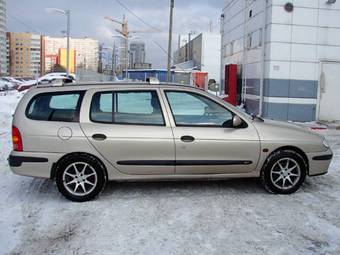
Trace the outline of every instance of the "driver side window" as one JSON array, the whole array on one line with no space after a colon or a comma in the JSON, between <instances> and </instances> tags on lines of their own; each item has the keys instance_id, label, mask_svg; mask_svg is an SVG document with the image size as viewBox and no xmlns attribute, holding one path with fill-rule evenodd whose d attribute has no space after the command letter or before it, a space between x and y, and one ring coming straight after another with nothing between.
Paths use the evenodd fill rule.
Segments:
<instances>
[{"instance_id":1,"label":"driver side window","mask_svg":"<svg viewBox=\"0 0 340 255\"><path fill-rule=\"evenodd\" d=\"M226 127L232 127L233 114L228 110L217 103L208 98L198 94L189 92L179 91L167 91L166 94L173 116L177 126L197 126Z\"/></svg>"}]
</instances>

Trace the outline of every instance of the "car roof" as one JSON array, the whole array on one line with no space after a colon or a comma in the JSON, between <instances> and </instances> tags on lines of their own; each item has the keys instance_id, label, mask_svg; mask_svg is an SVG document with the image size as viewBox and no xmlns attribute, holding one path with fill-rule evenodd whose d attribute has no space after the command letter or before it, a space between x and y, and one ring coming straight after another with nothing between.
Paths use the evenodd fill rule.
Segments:
<instances>
[{"instance_id":1,"label":"car roof","mask_svg":"<svg viewBox=\"0 0 340 255\"><path fill-rule=\"evenodd\" d=\"M122 88L132 89L134 88L138 89L143 88L141 89L154 88L180 88L199 89L194 86L174 83L166 83L152 84L145 82L123 82L79 82L71 83L63 85L56 86L46 85L40 85L33 88L34 90L57 91L69 91L80 90L99 89Z\"/></svg>"}]
</instances>

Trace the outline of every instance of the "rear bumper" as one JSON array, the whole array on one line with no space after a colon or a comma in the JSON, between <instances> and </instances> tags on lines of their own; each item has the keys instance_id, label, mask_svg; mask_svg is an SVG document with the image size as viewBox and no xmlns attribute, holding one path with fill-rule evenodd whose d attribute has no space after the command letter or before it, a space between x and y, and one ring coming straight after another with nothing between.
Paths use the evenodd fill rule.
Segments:
<instances>
[{"instance_id":1,"label":"rear bumper","mask_svg":"<svg viewBox=\"0 0 340 255\"><path fill-rule=\"evenodd\" d=\"M9 165L11 167L18 167L22 166L23 163L44 163L48 162L48 159L46 158L38 157L20 156L18 156L10 155L8 159Z\"/></svg>"},{"instance_id":2,"label":"rear bumper","mask_svg":"<svg viewBox=\"0 0 340 255\"><path fill-rule=\"evenodd\" d=\"M316 176L323 175L327 173L332 159L333 158L333 154L331 150L329 148L326 152L314 153L308 153L307 155L309 162L309 176Z\"/></svg>"},{"instance_id":3,"label":"rear bumper","mask_svg":"<svg viewBox=\"0 0 340 255\"><path fill-rule=\"evenodd\" d=\"M51 172L53 164L59 160L63 155L58 153L47 153L25 152L18 152L12 151L8 159L9 165L13 173L20 175L33 177L50 178L51 176Z\"/></svg>"}]
</instances>

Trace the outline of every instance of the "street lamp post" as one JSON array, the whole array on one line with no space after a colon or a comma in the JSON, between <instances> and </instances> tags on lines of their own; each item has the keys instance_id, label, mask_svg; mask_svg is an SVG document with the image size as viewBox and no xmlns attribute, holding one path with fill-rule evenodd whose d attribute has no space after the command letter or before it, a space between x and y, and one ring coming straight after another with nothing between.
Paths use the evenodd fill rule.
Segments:
<instances>
[{"instance_id":1,"label":"street lamp post","mask_svg":"<svg viewBox=\"0 0 340 255\"><path fill-rule=\"evenodd\" d=\"M70 44L70 17L71 11L66 9L65 14L67 17L67 69L66 67L67 75L67 79L69 76L69 66ZM85 68L86 70L86 67Z\"/></svg>"},{"instance_id":2,"label":"street lamp post","mask_svg":"<svg viewBox=\"0 0 340 255\"><path fill-rule=\"evenodd\" d=\"M46 8L46 11L50 13L57 13L65 15L67 18L67 56L66 65L67 79L69 76L69 66L70 46L70 20L71 12L70 10L66 10L55 8Z\"/></svg>"}]
</instances>

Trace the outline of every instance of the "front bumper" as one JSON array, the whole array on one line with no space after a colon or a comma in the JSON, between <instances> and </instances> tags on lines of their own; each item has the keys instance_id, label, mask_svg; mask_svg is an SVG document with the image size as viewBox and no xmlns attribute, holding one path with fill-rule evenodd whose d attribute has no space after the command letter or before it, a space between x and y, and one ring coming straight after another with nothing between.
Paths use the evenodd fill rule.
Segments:
<instances>
[{"instance_id":1,"label":"front bumper","mask_svg":"<svg viewBox=\"0 0 340 255\"><path fill-rule=\"evenodd\" d=\"M50 178L51 176L51 172L53 164L64 155L59 153L47 153L25 152L18 152L12 151L8 159L9 165L13 173L20 175L33 177Z\"/></svg>"},{"instance_id":2,"label":"front bumper","mask_svg":"<svg viewBox=\"0 0 340 255\"><path fill-rule=\"evenodd\" d=\"M309 176L316 176L323 175L327 173L332 159L333 157L333 153L330 148L326 152L312 153L307 153L307 155L309 163Z\"/></svg>"}]
</instances>

